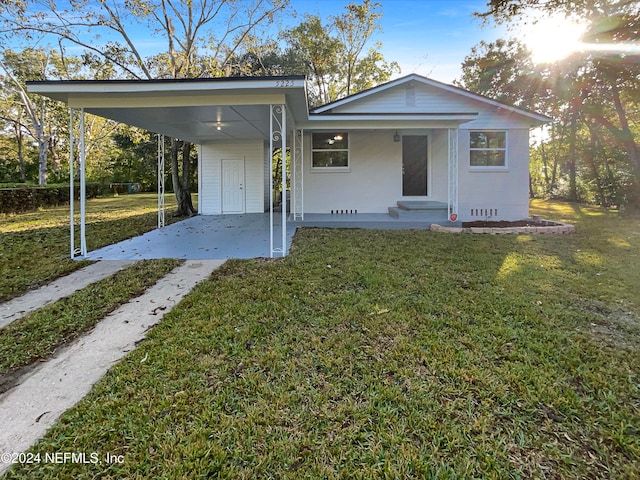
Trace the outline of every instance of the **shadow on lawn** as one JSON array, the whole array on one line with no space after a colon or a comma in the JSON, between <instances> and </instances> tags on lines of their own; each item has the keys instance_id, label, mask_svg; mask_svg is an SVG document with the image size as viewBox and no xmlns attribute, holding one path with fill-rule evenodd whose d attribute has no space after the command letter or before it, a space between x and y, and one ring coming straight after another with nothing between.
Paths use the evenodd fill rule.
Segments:
<instances>
[{"instance_id":1,"label":"shadow on lawn","mask_svg":"<svg viewBox=\"0 0 640 480\"><path fill-rule=\"evenodd\" d=\"M32 288L36 288L53 280L58 277L68 274L86 265L86 262L78 262L70 259L70 234L68 226L34 228L13 232L0 233L0 269L5 273L0 280L0 303L19 295ZM133 237L154 229L157 225L157 213L147 213L111 220L101 220L88 223L86 227L87 246L89 251ZM76 247L79 246L79 226L75 225ZM167 224L180 220L167 216Z\"/></svg>"}]
</instances>

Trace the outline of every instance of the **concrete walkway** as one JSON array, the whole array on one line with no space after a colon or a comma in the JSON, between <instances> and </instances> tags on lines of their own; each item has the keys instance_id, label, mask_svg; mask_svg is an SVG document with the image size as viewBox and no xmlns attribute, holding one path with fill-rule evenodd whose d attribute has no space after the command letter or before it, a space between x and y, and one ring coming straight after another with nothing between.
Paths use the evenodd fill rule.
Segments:
<instances>
[{"instance_id":1,"label":"concrete walkway","mask_svg":"<svg viewBox=\"0 0 640 480\"><path fill-rule=\"evenodd\" d=\"M225 260L190 260L175 269L149 289L141 296L122 306L104 319L90 332L26 375L17 386L0 395L0 453L20 453L32 446L61 415L84 397L92 387L110 368L135 347L136 342L144 338L149 328L161 321L165 313L169 312L197 284L208 277L213 271L223 264ZM11 466L0 461L0 475Z\"/></svg>"},{"instance_id":2,"label":"concrete walkway","mask_svg":"<svg viewBox=\"0 0 640 480\"><path fill-rule=\"evenodd\" d=\"M43 307L69 295L91 284L109 276L135 262L131 261L102 261L90 265L60 278L49 284L20 296L0 305L0 328L1 328L33 311Z\"/></svg>"}]
</instances>

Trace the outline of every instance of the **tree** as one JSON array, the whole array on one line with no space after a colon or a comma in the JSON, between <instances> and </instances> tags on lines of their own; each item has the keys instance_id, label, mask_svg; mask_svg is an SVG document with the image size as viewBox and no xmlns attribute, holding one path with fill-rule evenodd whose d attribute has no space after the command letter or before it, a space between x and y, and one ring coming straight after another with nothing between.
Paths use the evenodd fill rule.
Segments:
<instances>
[{"instance_id":1,"label":"tree","mask_svg":"<svg viewBox=\"0 0 640 480\"><path fill-rule=\"evenodd\" d=\"M491 19L498 23L507 23L523 18L532 11L547 15L558 13L579 18L588 23L589 27L583 39L585 43L585 53L579 56L580 68L575 71L574 77L577 83L569 90L575 97L566 100L576 122L571 131L573 136L581 128L587 130L596 123L608 131L609 138L625 152L627 164L634 180L628 187L628 202L640 209L640 132L633 124L637 124L638 101L640 94L640 54L628 48L628 43L637 43L640 39L640 7L637 1L622 0L489 0L487 4L488 10L475 14L487 21ZM589 142L592 146L596 138L589 135ZM582 125L577 124L579 119ZM606 151L601 149L591 150Z\"/></svg>"},{"instance_id":2,"label":"tree","mask_svg":"<svg viewBox=\"0 0 640 480\"><path fill-rule=\"evenodd\" d=\"M10 50L4 52L3 57L0 61L0 69L7 75L4 83L5 95L12 97L15 108L8 110L4 119L10 121L16 134L21 175L24 182L26 178L24 166L23 143L23 135L25 131L38 143L38 164L39 168L38 181L39 185L45 185L47 181L47 156L52 135L51 130L47 131L47 101L43 98L33 99L27 92L23 82L27 80L43 79L46 75L46 71L49 63L48 57L43 51L28 50L19 55ZM28 118L28 123L24 120L24 116Z\"/></svg>"},{"instance_id":3,"label":"tree","mask_svg":"<svg viewBox=\"0 0 640 480\"><path fill-rule=\"evenodd\" d=\"M294 67L295 73L302 73L308 76L310 84L310 100L313 105L325 104L389 80L394 72L399 72L399 65L395 62L387 63L379 50L381 44L377 42L370 46L363 56L366 46L371 43L373 34L380 30L379 21L381 14L376 11L382 5L366 0L361 4L349 3L344 14L331 17L329 23L323 24L319 17L307 15L301 24L280 36L289 44L286 54L298 62Z\"/></svg>"},{"instance_id":4,"label":"tree","mask_svg":"<svg viewBox=\"0 0 640 480\"><path fill-rule=\"evenodd\" d=\"M83 57L88 66L103 63L111 76L140 79L167 78L192 78L223 75L227 65L247 39L262 26L272 23L276 15L288 6L288 0L194 0L186 2L171 0L132 0L123 3L116 0L72 0L59 4L52 0L20 0L1 4L0 10L1 34L33 41L37 37L52 37L65 45L71 44L84 50ZM189 155L183 155L181 162L171 162L175 169L181 168L183 172L173 171L175 193L178 203L178 215L191 215L195 213L191 202L189 178ZM149 57L144 55L142 42L154 37L165 43L162 53ZM172 159L178 155L178 150L190 150L177 141L172 143Z\"/></svg>"},{"instance_id":5,"label":"tree","mask_svg":"<svg viewBox=\"0 0 640 480\"><path fill-rule=\"evenodd\" d=\"M542 97L546 97L549 87L547 83L548 77L535 67L531 58L531 54L523 44L514 39L509 40L499 39L494 42L489 43L482 41L477 45L473 47L470 54L466 56L462 64L462 76L454 84L505 103L524 108L539 110Z\"/></svg>"},{"instance_id":6,"label":"tree","mask_svg":"<svg viewBox=\"0 0 640 480\"><path fill-rule=\"evenodd\" d=\"M307 74L311 88L310 87L311 104L320 104L332 101L332 87L338 80L338 67L340 51L340 41L332 36L332 27L323 25L318 16L305 15L305 20L292 30L283 33L282 37L287 41L289 47L286 53L299 60L298 70Z\"/></svg>"}]
</instances>

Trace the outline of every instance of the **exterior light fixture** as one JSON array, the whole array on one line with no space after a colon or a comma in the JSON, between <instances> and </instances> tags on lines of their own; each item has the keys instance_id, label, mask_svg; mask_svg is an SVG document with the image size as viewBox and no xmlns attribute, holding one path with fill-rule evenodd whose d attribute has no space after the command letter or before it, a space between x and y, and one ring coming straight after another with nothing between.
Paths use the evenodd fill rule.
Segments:
<instances>
[{"instance_id":1,"label":"exterior light fixture","mask_svg":"<svg viewBox=\"0 0 640 480\"><path fill-rule=\"evenodd\" d=\"M396 130L394 135L393 138L394 142L400 142L400 136L397 130Z\"/></svg>"}]
</instances>

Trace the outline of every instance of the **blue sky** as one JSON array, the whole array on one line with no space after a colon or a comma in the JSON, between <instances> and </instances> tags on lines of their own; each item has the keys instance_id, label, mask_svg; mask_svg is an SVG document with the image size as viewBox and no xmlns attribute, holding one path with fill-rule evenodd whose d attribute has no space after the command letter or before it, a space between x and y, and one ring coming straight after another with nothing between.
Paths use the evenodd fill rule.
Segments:
<instances>
[{"instance_id":1,"label":"blue sky","mask_svg":"<svg viewBox=\"0 0 640 480\"><path fill-rule=\"evenodd\" d=\"M382 42L382 52L386 60L399 62L402 70L401 75L418 73L443 82L449 83L461 75L460 65L473 46L482 40L491 41L505 35L503 27L482 27L480 21L472 17L472 12L485 10L486 0L378 0L382 5L383 16L381 20L382 33L377 33L375 39ZM292 19L293 26L300 22L304 13L316 14L325 19L330 15L342 14L349 0L292 0L292 4L298 13L300 18Z\"/></svg>"},{"instance_id":2,"label":"blue sky","mask_svg":"<svg viewBox=\"0 0 640 480\"><path fill-rule=\"evenodd\" d=\"M382 52L386 60L399 62L401 69L400 77L412 73L418 73L449 84L461 74L460 65L473 46L482 40L491 41L504 35L504 27L499 28L491 26L482 27L481 22L472 16L474 11L481 11L485 8L486 0L373 0L380 2L383 15L380 21L383 32L377 32L373 40L382 42ZM284 29L292 28L303 21L305 13L320 16L323 22L328 22L328 16L344 13L346 5L351 2L361 3L363 0L291 0L291 5L296 12L295 16L290 15L279 19L277 28ZM151 55L156 53L158 49L166 48L165 42L149 36L145 30L136 31L132 28L129 33L134 37L134 41L144 55ZM83 50L77 47L68 46L68 52L73 53ZM40 46L50 41L46 36L38 42ZM148 35L143 39L137 38L136 34ZM55 46L57 42L51 41L51 46ZM277 35L277 31L272 31L271 34ZM67 0L60 0L63 5Z\"/></svg>"}]
</instances>

